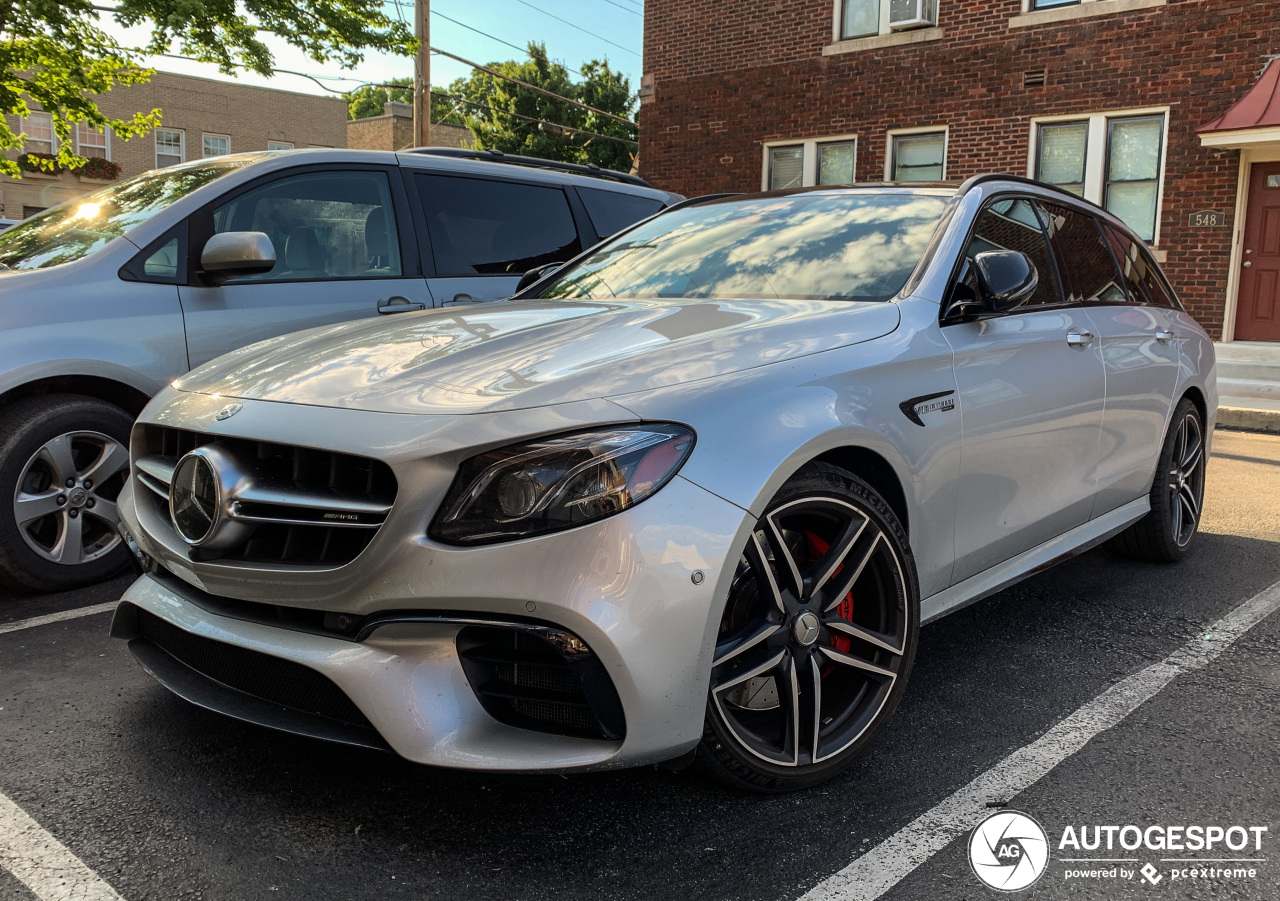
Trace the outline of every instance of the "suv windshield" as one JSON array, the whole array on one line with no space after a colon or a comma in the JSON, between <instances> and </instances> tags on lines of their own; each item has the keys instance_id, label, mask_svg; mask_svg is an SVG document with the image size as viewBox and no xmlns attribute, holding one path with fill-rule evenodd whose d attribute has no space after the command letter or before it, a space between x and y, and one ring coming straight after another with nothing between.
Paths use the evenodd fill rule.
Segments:
<instances>
[{"instance_id":1,"label":"suv windshield","mask_svg":"<svg viewBox=\"0 0 1280 901\"><path fill-rule=\"evenodd\" d=\"M81 259L193 191L249 162L245 160L194 163L145 173L34 216L0 235L0 269L25 270L51 267Z\"/></svg>"},{"instance_id":2,"label":"suv windshield","mask_svg":"<svg viewBox=\"0 0 1280 901\"><path fill-rule=\"evenodd\" d=\"M842 191L717 201L665 213L629 231L595 251L551 283L538 296L549 298L604 298L627 297L886 300L898 293L922 256L950 198L901 192Z\"/></svg>"}]
</instances>

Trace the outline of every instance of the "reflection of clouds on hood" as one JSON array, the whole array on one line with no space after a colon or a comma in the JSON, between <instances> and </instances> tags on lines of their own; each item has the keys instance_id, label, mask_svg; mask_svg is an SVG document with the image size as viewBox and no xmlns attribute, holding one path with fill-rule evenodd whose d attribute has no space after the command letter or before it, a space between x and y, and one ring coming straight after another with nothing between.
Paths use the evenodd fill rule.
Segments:
<instances>
[{"instance_id":1,"label":"reflection of clouds on hood","mask_svg":"<svg viewBox=\"0 0 1280 901\"><path fill-rule=\"evenodd\" d=\"M945 198L929 195L846 192L759 199L695 207L661 216L601 250L549 288L547 296L576 297L603 291L614 295L744 297L888 298L898 291L923 254L947 204Z\"/></svg>"}]
</instances>

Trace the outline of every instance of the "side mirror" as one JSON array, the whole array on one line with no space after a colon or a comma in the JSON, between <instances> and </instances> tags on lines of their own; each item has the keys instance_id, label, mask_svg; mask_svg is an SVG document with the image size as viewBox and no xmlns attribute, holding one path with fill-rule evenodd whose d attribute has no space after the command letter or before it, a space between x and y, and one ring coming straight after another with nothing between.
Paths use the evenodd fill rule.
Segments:
<instances>
[{"instance_id":1,"label":"side mirror","mask_svg":"<svg viewBox=\"0 0 1280 901\"><path fill-rule=\"evenodd\" d=\"M1011 311L1029 299L1038 285L1038 274L1034 265L1026 255L1017 251L1002 250L977 253L974 261L981 301L990 313L1002 313Z\"/></svg>"},{"instance_id":2,"label":"side mirror","mask_svg":"<svg viewBox=\"0 0 1280 901\"><path fill-rule=\"evenodd\" d=\"M518 283L514 293L518 294L522 292L527 288L544 277L552 273L565 265L561 262L547 264L527 271L523 275Z\"/></svg>"},{"instance_id":3,"label":"side mirror","mask_svg":"<svg viewBox=\"0 0 1280 901\"><path fill-rule=\"evenodd\" d=\"M219 281L238 276L268 273L273 269L277 260L275 249L270 239L264 232L227 232L213 235L206 243L201 253L201 269Z\"/></svg>"}]
</instances>

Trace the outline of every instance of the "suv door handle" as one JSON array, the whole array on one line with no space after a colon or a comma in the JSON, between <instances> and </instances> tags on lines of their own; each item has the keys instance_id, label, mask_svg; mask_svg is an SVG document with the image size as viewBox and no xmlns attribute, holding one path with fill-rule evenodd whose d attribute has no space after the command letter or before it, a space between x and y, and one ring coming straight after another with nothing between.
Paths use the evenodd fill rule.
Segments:
<instances>
[{"instance_id":1,"label":"suv door handle","mask_svg":"<svg viewBox=\"0 0 1280 901\"><path fill-rule=\"evenodd\" d=\"M1072 330L1067 333L1066 340L1069 346L1087 347L1094 341L1095 335L1088 331Z\"/></svg>"},{"instance_id":2,"label":"suv door handle","mask_svg":"<svg viewBox=\"0 0 1280 901\"><path fill-rule=\"evenodd\" d=\"M1155 333L1155 337L1157 341L1163 344L1167 343L1173 340L1175 336L1174 332L1171 330L1160 330Z\"/></svg>"},{"instance_id":3,"label":"suv door handle","mask_svg":"<svg viewBox=\"0 0 1280 901\"><path fill-rule=\"evenodd\" d=\"M384 300L380 298L377 303L377 313L382 314L390 314L404 312L425 310L426 304L419 302L414 302L403 296L393 296Z\"/></svg>"}]
</instances>

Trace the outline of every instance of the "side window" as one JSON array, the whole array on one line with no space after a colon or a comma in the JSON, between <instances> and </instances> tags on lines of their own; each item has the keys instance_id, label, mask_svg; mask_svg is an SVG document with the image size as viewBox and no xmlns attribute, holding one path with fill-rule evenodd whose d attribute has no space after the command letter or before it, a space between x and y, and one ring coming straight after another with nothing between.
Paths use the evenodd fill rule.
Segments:
<instances>
[{"instance_id":1,"label":"side window","mask_svg":"<svg viewBox=\"0 0 1280 901\"><path fill-rule=\"evenodd\" d=\"M578 187L578 192L597 234L602 238L612 235L642 219L654 214L664 207L662 202L652 198L594 188Z\"/></svg>"},{"instance_id":2,"label":"side window","mask_svg":"<svg viewBox=\"0 0 1280 901\"><path fill-rule=\"evenodd\" d=\"M454 176L418 175L416 181L425 213L437 276L468 276L480 274L518 275L538 266L567 260L582 250L567 198L560 188Z\"/></svg>"},{"instance_id":3,"label":"side window","mask_svg":"<svg viewBox=\"0 0 1280 901\"><path fill-rule=\"evenodd\" d=\"M1073 303L1127 303L1127 297L1096 219L1089 214L1053 204L1045 204L1050 236L1062 266L1063 276L1071 289L1069 301Z\"/></svg>"},{"instance_id":4,"label":"side window","mask_svg":"<svg viewBox=\"0 0 1280 901\"><path fill-rule=\"evenodd\" d=\"M178 278L178 260L179 248L178 239L174 237L162 245L147 257L143 262L143 273L148 279L164 281L172 281Z\"/></svg>"},{"instance_id":5,"label":"side window","mask_svg":"<svg viewBox=\"0 0 1280 901\"><path fill-rule=\"evenodd\" d=\"M394 211L387 176L380 172L335 171L310 173L283 178L253 189L214 210L214 233L233 231L258 231L266 233L275 246L277 265L267 274L237 278L233 282L400 277L402 273Z\"/></svg>"},{"instance_id":6,"label":"side window","mask_svg":"<svg viewBox=\"0 0 1280 901\"><path fill-rule=\"evenodd\" d=\"M1130 296L1134 302L1175 309L1179 306L1162 283L1154 262L1146 248L1131 240L1121 232L1104 223L1102 227L1108 239Z\"/></svg>"},{"instance_id":7,"label":"side window","mask_svg":"<svg viewBox=\"0 0 1280 901\"><path fill-rule=\"evenodd\" d=\"M1039 277L1036 290L1023 307L1059 305L1063 303L1063 295L1040 216L1034 204L1024 198L1001 198L986 206L979 215L966 252L966 258L972 264L978 254L986 251L1009 250L1019 251L1028 257L1036 268ZM976 297L976 278L970 265L967 278Z\"/></svg>"}]
</instances>

